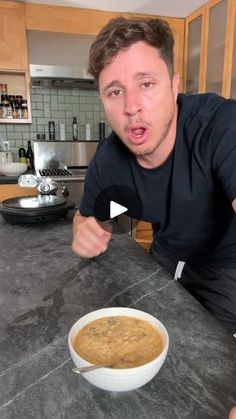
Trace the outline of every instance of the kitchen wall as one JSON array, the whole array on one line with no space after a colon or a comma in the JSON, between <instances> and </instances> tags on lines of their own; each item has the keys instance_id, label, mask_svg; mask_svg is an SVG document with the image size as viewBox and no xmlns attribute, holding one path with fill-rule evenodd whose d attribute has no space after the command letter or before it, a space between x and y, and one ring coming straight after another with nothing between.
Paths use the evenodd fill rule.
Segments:
<instances>
[{"instance_id":1,"label":"kitchen wall","mask_svg":"<svg viewBox=\"0 0 236 419\"><path fill-rule=\"evenodd\" d=\"M84 90L76 88L69 89L57 88L31 88L32 124L0 124L0 141L9 141L11 150L17 160L18 150L23 143L27 149L27 140L36 140L36 133L45 134L48 140L48 123L51 119L55 122L56 132L56 140L59 140L59 123L65 123L65 140L72 140L72 122L73 116L77 116L79 137L80 140L85 140L85 124L88 123L91 125L91 140L99 140L99 132L98 125L100 121L105 121L105 115L97 91ZM109 132L109 126L106 131Z\"/></svg>"}]
</instances>

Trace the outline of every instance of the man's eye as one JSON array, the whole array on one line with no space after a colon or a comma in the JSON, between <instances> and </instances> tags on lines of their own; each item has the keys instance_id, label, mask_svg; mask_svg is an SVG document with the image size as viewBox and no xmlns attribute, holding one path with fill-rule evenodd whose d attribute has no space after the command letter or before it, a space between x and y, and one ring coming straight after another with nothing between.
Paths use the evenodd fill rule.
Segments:
<instances>
[{"instance_id":1,"label":"man's eye","mask_svg":"<svg viewBox=\"0 0 236 419\"><path fill-rule=\"evenodd\" d=\"M148 88L152 86L153 84L153 82L144 82L143 85L144 88Z\"/></svg>"},{"instance_id":2,"label":"man's eye","mask_svg":"<svg viewBox=\"0 0 236 419\"><path fill-rule=\"evenodd\" d=\"M120 95L121 94L121 90L119 89L118 89L111 91L109 94L109 96L113 97L114 95L116 97Z\"/></svg>"}]
</instances>

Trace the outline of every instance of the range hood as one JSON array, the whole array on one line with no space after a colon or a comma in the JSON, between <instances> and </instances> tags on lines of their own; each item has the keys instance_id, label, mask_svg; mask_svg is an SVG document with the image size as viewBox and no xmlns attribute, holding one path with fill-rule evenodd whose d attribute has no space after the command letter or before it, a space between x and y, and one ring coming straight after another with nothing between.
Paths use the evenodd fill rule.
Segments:
<instances>
[{"instance_id":1,"label":"range hood","mask_svg":"<svg viewBox=\"0 0 236 419\"><path fill-rule=\"evenodd\" d=\"M87 70L89 49L95 37L91 35L79 35L51 32L34 31L30 29L27 34L29 54L31 82L32 87L54 87L67 88L76 87L84 89L97 89L92 77L88 75Z\"/></svg>"}]
</instances>

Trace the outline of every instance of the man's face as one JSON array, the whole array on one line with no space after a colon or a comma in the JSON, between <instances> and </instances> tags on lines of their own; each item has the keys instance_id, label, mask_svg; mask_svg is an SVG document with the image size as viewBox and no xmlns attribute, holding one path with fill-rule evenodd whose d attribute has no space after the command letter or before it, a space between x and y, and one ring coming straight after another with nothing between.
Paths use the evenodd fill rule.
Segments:
<instances>
[{"instance_id":1,"label":"man's face","mask_svg":"<svg viewBox=\"0 0 236 419\"><path fill-rule=\"evenodd\" d=\"M139 41L128 48L119 52L112 62L105 66L99 76L99 89L102 102L105 110L106 116L112 128L123 142L137 158L141 165L153 167L163 162L173 147L175 138L177 108L176 103L179 79L176 74L171 80L166 64L159 56L157 50L143 41Z\"/></svg>"}]
</instances>

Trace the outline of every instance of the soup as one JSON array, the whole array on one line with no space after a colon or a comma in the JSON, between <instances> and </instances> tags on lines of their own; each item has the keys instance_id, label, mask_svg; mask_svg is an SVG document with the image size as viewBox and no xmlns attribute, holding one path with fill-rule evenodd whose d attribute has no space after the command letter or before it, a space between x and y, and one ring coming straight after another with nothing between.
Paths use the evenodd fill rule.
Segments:
<instances>
[{"instance_id":1,"label":"soup","mask_svg":"<svg viewBox=\"0 0 236 419\"><path fill-rule=\"evenodd\" d=\"M92 364L108 364L115 368L130 368L139 366L148 363L157 357L163 351L163 342L160 334L156 328L149 322L138 318L126 316L112 316L100 318L89 323L80 330L74 338L73 347L78 354Z\"/></svg>"}]
</instances>

